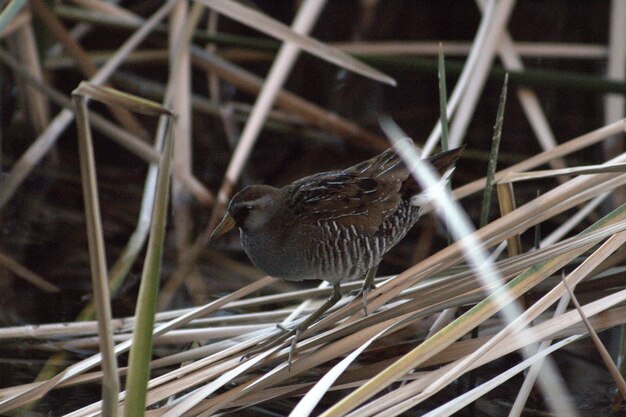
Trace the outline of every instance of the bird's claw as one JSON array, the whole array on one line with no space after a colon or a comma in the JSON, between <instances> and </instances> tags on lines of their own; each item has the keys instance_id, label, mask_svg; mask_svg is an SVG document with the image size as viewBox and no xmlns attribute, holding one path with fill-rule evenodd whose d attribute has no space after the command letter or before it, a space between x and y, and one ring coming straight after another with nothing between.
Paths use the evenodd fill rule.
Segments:
<instances>
[{"instance_id":1,"label":"bird's claw","mask_svg":"<svg viewBox=\"0 0 626 417\"><path fill-rule=\"evenodd\" d=\"M368 313L367 304L367 299L368 293L372 290L376 288L376 285L373 283L370 284L372 285L364 286L356 292L355 293L355 299L359 297L360 295L362 298L362 304L364 312L364 313L367 317Z\"/></svg>"},{"instance_id":2,"label":"bird's claw","mask_svg":"<svg viewBox=\"0 0 626 417\"><path fill-rule=\"evenodd\" d=\"M291 367L293 358L297 344L301 335L301 329L299 325L295 330L295 334L290 346L288 358L288 371L291 371Z\"/></svg>"},{"instance_id":3,"label":"bird's claw","mask_svg":"<svg viewBox=\"0 0 626 417\"><path fill-rule=\"evenodd\" d=\"M263 342L259 345L243 355L241 359L242 361L247 359L261 352L278 345L284 341L289 337L289 330L287 333L283 333L277 334L267 340ZM284 331L284 328L280 329Z\"/></svg>"},{"instance_id":4,"label":"bird's claw","mask_svg":"<svg viewBox=\"0 0 626 417\"><path fill-rule=\"evenodd\" d=\"M291 368L291 364L296 345L301 333L299 326L293 329L289 329L280 323L275 326L283 332L276 335L250 351L242 355L240 362L242 362L259 353L276 346L287 340L291 335L296 335L290 345L288 367Z\"/></svg>"}]
</instances>

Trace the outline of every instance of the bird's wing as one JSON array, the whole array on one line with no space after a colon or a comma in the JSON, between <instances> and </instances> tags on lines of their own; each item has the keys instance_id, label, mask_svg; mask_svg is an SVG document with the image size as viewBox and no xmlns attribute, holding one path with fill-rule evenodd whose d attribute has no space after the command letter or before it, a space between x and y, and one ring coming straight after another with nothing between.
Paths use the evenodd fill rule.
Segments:
<instances>
[{"instance_id":1,"label":"bird's wing","mask_svg":"<svg viewBox=\"0 0 626 417\"><path fill-rule=\"evenodd\" d=\"M287 205L299 221L315 223L332 222L345 227L353 225L365 233L372 234L376 232L382 222L397 209L401 199L399 191L403 181L407 178L408 172L400 160L393 151L389 150L373 158L341 171L322 173L301 179L285 187L285 194Z\"/></svg>"},{"instance_id":2,"label":"bird's wing","mask_svg":"<svg viewBox=\"0 0 626 417\"><path fill-rule=\"evenodd\" d=\"M334 222L339 226L358 226L363 233L371 234L375 233L388 216L394 213L403 198L410 198L418 205L424 204L420 200L411 197L420 195L423 191L413 178L409 178L409 170L393 149L389 149L377 156L341 171L326 172L301 179L284 188L287 206L299 221L314 223ZM463 148L462 147L432 156L428 160L441 175L453 168Z\"/></svg>"}]
</instances>

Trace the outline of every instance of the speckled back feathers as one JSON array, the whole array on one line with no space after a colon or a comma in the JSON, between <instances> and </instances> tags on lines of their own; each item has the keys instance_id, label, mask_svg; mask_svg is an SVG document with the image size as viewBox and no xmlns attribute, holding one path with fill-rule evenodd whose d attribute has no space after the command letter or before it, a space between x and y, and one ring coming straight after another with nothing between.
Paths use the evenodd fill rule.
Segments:
<instances>
[{"instance_id":1,"label":"speckled back feathers","mask_svg":"<svg viewBox=\"0 0 626 417\"><path fill-rule=\"evenodd\" d=\"M251 186L241 191L230 204L229 211L242 231L242 244L253 263L268 274L290 280L311 279L323 279L331 282L359 278L381 261L383 255L403 237L419 218L421 208L410 205L410 198L421 191L398 155L391 148L375 157L343 170L321 173L300 179L280 189L267 186ZM429 161L442 174L454 165L460 154L461 148L434 155Z\"/></svg>"}]
</instances>

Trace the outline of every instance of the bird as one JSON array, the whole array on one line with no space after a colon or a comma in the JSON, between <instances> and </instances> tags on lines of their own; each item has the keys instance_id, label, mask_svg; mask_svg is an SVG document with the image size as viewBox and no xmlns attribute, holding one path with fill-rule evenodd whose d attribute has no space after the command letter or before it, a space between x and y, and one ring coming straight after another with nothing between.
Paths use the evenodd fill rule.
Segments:
<instances>
[{"instance_id":1,"label":"bird","mask_svg":"<svg viewBox=\"0 0 626 417\"><path fill-rule=\"evenodd\" d=\"M392 147L376 156L345 169L318 173L295 181L281 188L265 185L251 185L244 188L231 199L224 216L210 237L210 242L234 228L240 229L240 239L244 250L254 265L268 275L288 281L298 281L314 279L328 281L332 286L331 296L322 305L293 329L285 332L276 342L281 342L293 335L289 357L289 364L298 341L305 330L342 298L340 282L364 279L359 295L363 296L363 309L367 315L367 293L374 288L375 273L384 255L402 239L418 220L429 198L429 190L423 190L411 174L410 170ZM437 153L426 159L442 177L440 184L447 182L464 147Z\"/></svg>"}]
</instances>

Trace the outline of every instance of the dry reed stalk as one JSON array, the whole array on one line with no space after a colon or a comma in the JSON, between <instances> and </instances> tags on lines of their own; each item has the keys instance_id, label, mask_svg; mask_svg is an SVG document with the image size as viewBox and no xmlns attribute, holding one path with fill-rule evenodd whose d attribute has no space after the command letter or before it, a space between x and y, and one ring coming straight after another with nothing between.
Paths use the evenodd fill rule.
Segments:
<instances>
[{"instance_id":1,"label":"dry reed stalk","mask_svg":"<svg viewBox=\"0 0 626 417\"><path fill-rule=\"evenodd\" d=\"M482 16L480 24L473 41L471 50L466 60L461 74L447 103L447 120L452 120L466 92L471 86L472 77L476 77L476 82L485 75L475 70L481 62L483 67L493 59L495 44L490 35L496 35L501 32L511 10L512 2L490 2L486 11ZM437 144L441 133L441 122L438 121L429 135L423 147L423 156L429 156ZM454 127L454 133L450 130L449 146L453 148L460 145L460 137L457 132L460 128ZM482 82L475 89L482 90ZM453 122L455 127L458 122Z\"/></svg>"},{"instance_id":2,"label":"dry reed stalk","mask_svg":"<svg viewBox=\"0 0 626 417\"><path fill-rule=\"evenodd\" d=\"M470 67L470 73L468 82L458 105L458 109L455 114L450 126L450 131L449 144L451 148L460 146L462 139L465 135L466 130L474 113L479 96L483 89L489 70L492 65L499 42L500 36L503 32L515 4L514 0L504 1L490 2L489 4L493 6L493 14L487 12L483 15L488 21L485 33L484 42L476 42L474 46L476 49L477 58L474 66ZM424 148L426 152L426 145Z\"/></svg>"},{"instance_id":3,"label":"dry reed stalk","mask_svg":"<svg viewBox=\"0 0 626 417\"><path fill-rule=\"evenodd\" d=\"M539 143L544 151L554 148L557 144L556 140L543 111L537 95L531 90L527 88L518 88L516 92L524 112ZM512 71L524 71L524 66L516 49L510 34L506 28L502 32L499 42L498 51L498 55L502 61L506 69ZM554 168L564 168L566 165L564 159L555 159L550 161L550 165ZM477 3L483 14L485 7L485 0L482 0Z\"/></svg>"},{"instance_id":4,"label":"dry reed stalk","mask_svg":"<svg viewBox=\"0 0 626 417\"><path fill-rule=\"evenodd\" d=\"M504 184L499 182L497 185L497 193L501 216L504 216L515 210L516 206L513 188L512 184L508 183ZM507 249L510 257L518 255L522 253L521 240L520 235L518 234L507 239Z\"/></svg>"},{"instance_id":5,"label":"dry reed stalk","mask_svg":"<svg viewBox=\"0 0 626 417\"><path fill-rule=\"evenodd\" d=\"M4 39L10 36L26 24L30 23L32 16L28 9L21 9L10 21L4 28L0 33L0 39Z\"/></svg>"},{"instance_id":6,"label":"dry reed stalk","mask_svg":"<svg viewBox=\"0 0 626 417\"><path fill-rule=\"evenodd\" d=\"M87 99L80 90L80 86L72 94L75 107L78 136L82 186L86 220L93 293L98 317L99 350L102 356L103 382L102 390L103 412L113 417L117 417L116 404L118 400L119 382L117 372L117 363L114 351L111 305L108 287L106 259L96 175L95 161L92 137L87 115Z\"/></svg>"},{"instance_id":7,"label":"dry reed stalk","mask_svg":"<svg viewBox=\"0 0 626 417\"><path fill-rule=\"evenodd\" d=\"M86 77L90 78L95 77L98 72L98 68L91 62L88 56L79 43L74 40L69 34L66 29L53 12L49 8L47 4L42 0L32 0L30 3L36 18L47 27L54 37L56 37L63 46L65 50L75 61L78 68ZM147 133L145 129L141 124L129 111L115 107L109 107L109 109L118 122L128 130L141 137L146 137Z\"/></svg>"},{"instance_id":8,"label":"dry reed stalk","mask_svg":"<svg viewBox=\"0 0 626 417\"><path fill-rule=\"evenodd\" d=\"M0 211L3 208L35 166L53 146L60 135L73 120L74 114L69 110L65 109L58 114L14 165L10 173L6 178L0 191ZM121 64L123 60L151 31L155 26L170 10L176 4L177 0L169 0L147 20L145 24L139 29L124 43L104 66L100 68L97 74L88 81L93 84L100 84L106 81L113 71Z\"/></svg>"},{"instance_id":9,"label":"dry reed stalk","mask_svg":"<svg viewBox=\"0 0 626 417\"><path fill-rule=\"evenodd\" d=\"M611 3L610 16L608 60L607 67L607 78L616 80L624 81L626 70L626 63L623 58L626 54L626 29L623 24L623 18L626 14L626 4L623 2L615 1ZM626 102L623 95L609 95L605 97L605 124L624 118L625 114L624 107ZM603 148L607 157L613 157L625 151L624 140L624 133L616 135L612 140L605 142ZM620 204L626 201L626 191L622 190L617 190L613 197L614 204Z\"/></svg>"},{"instance_id":10,"label":"dry reed stalk","mask_svg":"<svg viewBox=\"0 0 626 417\"><path fill-rule=\"evenodd\" d=\"M102 116L89 112L90 121L94 128L105 134L125 148L147 162L154 163L158 162L158 153L154 148L147 144L140 138L125 130L121 129ZM17 62L8 54L0 49L0 61L14 70L18 77L23 78L35 88L48 97L51 101L60 106L70 110L74 108L73 104L69 98L47 84L39 81L22 65ZM179 170L174 170L173 175L187 186L191 193L204 205L209 206L213 204L213 197L209 190L195 177L182 174Z\"/></svg>"},{"instance_id":11,"label":"dry reed stalk","mask_svg":"<svg viewBox=\"0 0 626 417\"><path fill-rule=\"evenodd\" d=\"M210 401L206 402L206 407L203 407L204 410L210 410L214 408L207 408L210 404L214 404L210 407L213 407L218 404L226 404L239 396L245 394L239 390L234 390L236 391L231 393L227 396L223 396L219 399L217 403L214 401ZM329 346L327 352L324 347L324 354L319 354L324 358L321 360L328 360L328 353L334 352L338 349L334 349ZM280 372L272 377L273 380L281 380L281 378L284 378L284 374ZM308 361L312 356L308 356L301 361L304 362ZM207 374L207 376L213 375L214 370ZM264 382L263 386L264 386L272 381L268 382ZM259 386L255 384L255 388ZM197 384L197 381L193 382ZM281 369L280 367L277 369ZM190 382L193 380L189 380Z\"/></svg>"},{"instance_id":12,"label":"dry reed stalk","mask_svg":"<svg viewBox=\"0 0 626 417\"><path fill-rule=\"evenodd\" d=\"M356 146L374 151L381 151L390 147L384 138L367 131L351 121L318 106L290 92L283 90L276 96L276 105L285 110L296 114L312 124L339 136L348 142ZM192 46L191 49L193 62L197 66L213 72L222 79L249 93L258 94L263 84L263 79L217 56L209 54L202 49Z\"/></svg>"},{"instance_id":13,"label":"dry reed stalk","mask_svg":"<svg viewBox=\"0 0 626 417\"><path fill-rule=\"evenodd\" d=\"M40 81L43 81L44 77L39 57L31 19L18 20L23 23L16 28L9 38L9 44L18 58L35 78ZM41 133L48 124L50 120L49 112L50 112L48 101L46 97L30 85L21 83L21 79L18 83L23 94L25 105L25 109L30 118L34 132Z\"/></svg>"},{"instance_id":14,"label":"dry reed stalk","mask_svg":"<svg viewBox=\"0 0 626 417\"><path fill-rule=\"evenodd\" d=\"M583 322L600 356L616 384L623 398L626 399L626 382L618 369L612 359L611 356L601 341L592 325L589 321L581 307L570 285L563 279L563 283L567 290L571 299L580 315ZM622 244L625 242L622 239Z\"/></svg>"},{"instance_id":15,"label":"dry reed stalk","mask_svg":"<svg viewBox=\"0 0 626 417\"><path fill-rule=\"evenodd\" d=\"M86 9L96 11L125 20L139 24L143 24L143 19L137 17L135 14L112 2L104 2L96 0L70 0L74 3Z\"/></svg>"},{"instance_id":16,"label":"dry reed stalk","mask_svg":"<svg viewBox=\"0 0 626 417\"><path fill-rule=\"evenodd\" d=\"M42 277L19 263L10 257L0 252L0 265L13 273L17 276L27 281L36 287L46 292L53 293L57 293L60 291L59 287L50 283Z\"/></svg>"},{"instance_id":17,"label":"dry reed stalk","mask_svg":"<svg viewBox=\"0 0 626 417\"><path fill-rule=\"evenodd\" d=\"M173 110L177 115L177 121L174 127L174 135L176 139L174 147L174 166L181 170L186 176L191 176L193 171L191 111L191 65L189 49L190 41L186 35L188 30L195 29L186 27L190 25L188 5L186 2L179 2L172 12L169 23L170 27L169 46L169 63L170 75L167 88L172 94L166 94ZM183 184L178 181L173 181L171 197L173 217L173 230L176 249L179 255L184 253L192 242L191 232L192 228L192 216L189 205L189 196ZM162 289L159 297L159 310L165 309L163 302L163 295L174 291L166 284ZM197 269L187 279L197 279Z\"/></svg>"},{"instance_id":18,"label":"dry reed stalk","mask_svg":"<svg viewBox=\"0 0 626 417\"><path fill-rule=\"evenodd\" d=\"M529 170L546 163L555 158L561 157L588 147L605 140L612 135L626 131L626 119L622 119L593 131L567 141L548 151L544 151L521 162L508 167L504 170L497 172L494 178L497 182L502 179L506 172L515 171L519 172ZM454 190L454 194L457 199L461 199L478 191L484 187L485 177L462 186Z\"/></svg>"},{"instance_id":19,"label":"dry reed stalk","mask_svg":"<svg viewBox=\"0 0 626 417\"><path fill-rule=\"evenodd\" d=\"M608 55L608 48L603 44L543 42L513 41L513 48L520 57L572 59L580 60L585 59L606 59ZM428 55L435 56L439 53L441 41L387 41L381 42L364 40L355 42L332 42L328 44L347 53L358 55L381 55L385 56L392 55ZM451 41L443 43L443 53L447 56L466 56L471 52L472 42Z\"/></svg>"}]
</instances>

